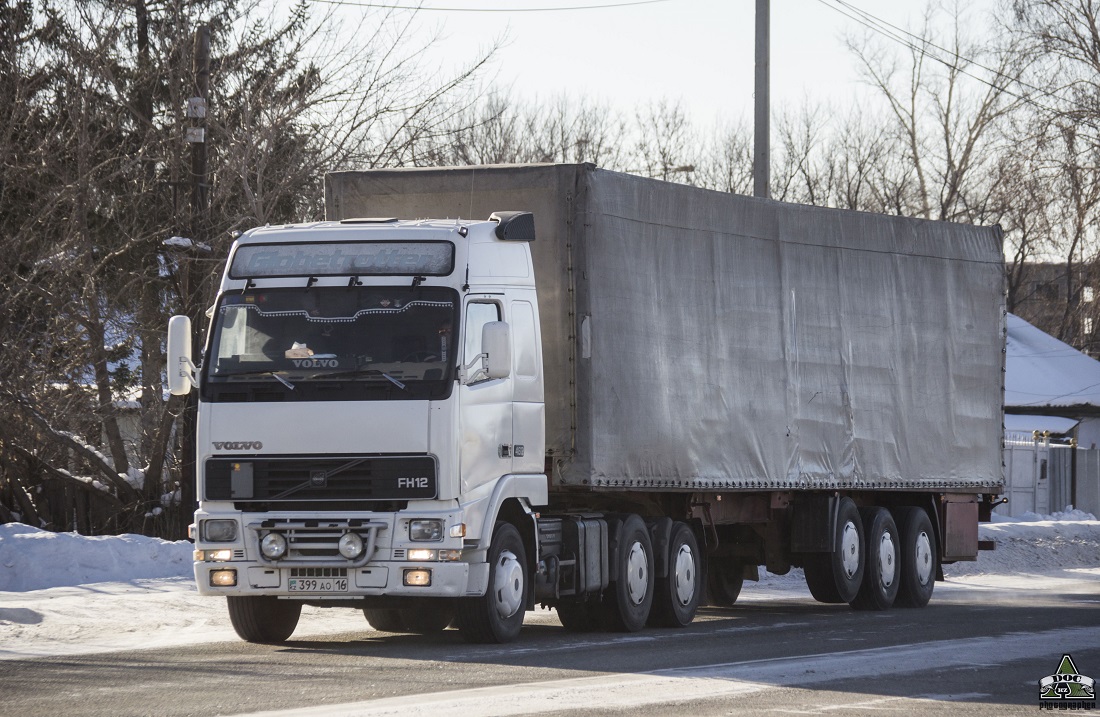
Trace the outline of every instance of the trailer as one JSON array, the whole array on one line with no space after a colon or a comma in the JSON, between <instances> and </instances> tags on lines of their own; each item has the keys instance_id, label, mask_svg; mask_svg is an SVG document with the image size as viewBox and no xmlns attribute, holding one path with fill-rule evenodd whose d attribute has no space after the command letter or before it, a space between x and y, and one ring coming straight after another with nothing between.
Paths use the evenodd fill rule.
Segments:
<instances>
[{"instance_id":1,"label":"trailer","mask_svg":"<svg viewBox=\"0 0 1100 717\"><path fill-rule=\"evenodd\" d=\"M517 638L526 608L552 606L567 629L637 631L648 625L687 626L701 604L734 605L744 580L801 567L813 598L869 610L927 604L943 564L977 557L979 520L987 520L1002 490L1004 320L1001 230L782 203L641 178L581 164L341 171L326 176L326 222L252 229L231 248L200 370L190 365L190 328L182 317L169 326L169 373L174 393L198 388L199 509L196 515L196 575L201 593L227 596L235 630L247 641L280 641L292 634L302 604L359 607L376 630L431 632L455 624L471 642L503 642Z\"/></svg>"}]
</instances>

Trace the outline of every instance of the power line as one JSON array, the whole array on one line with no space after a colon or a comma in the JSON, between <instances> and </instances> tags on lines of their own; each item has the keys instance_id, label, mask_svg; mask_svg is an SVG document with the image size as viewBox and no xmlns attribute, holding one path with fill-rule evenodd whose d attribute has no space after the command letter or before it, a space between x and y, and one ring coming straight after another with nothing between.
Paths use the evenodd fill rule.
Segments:
<instances>
[{"instance_id":1,"label":"power line","mask_svg":"<svg viewBox=\"0 0 1100 717\"><path fill-rule=\"evenodd\" d=\"M910 49L920 53L938 62L991 88L1055 115L1060 113L1030 97L1013 91L1005 85L997 84L966 69L950 62L937 54L928 50L929 47L940 50L968 63L980 67L1000 77L1008 77L998 71L989 69L976 62L962 56L956 52L942 48L924 39L902 30L902 32L919 40L923 46L919 46L890 29L894 26L842 0L835 0L841 7L830 4L829 0L816 0L822 5L845 16L861 25ZM1040 90L1040 92L1056 99L1062 99L1050 93ZM1028 87L1030 86L1016 79L1011 80Z\"/></svg>"},{"instance_id":2,"label":"power line","mask_svg":"<svg viewBox=\"0 0 1100 717\"><path fill-rule=\"evenodd\" d=\"M545 12L576 11L603 9L610 9L670 2L672 0L632 0L620 2L592 5L583 5L556 7L538 7L488 8L415 6L377 3L367 1L357 2L350 0L311 0L320 3L340 6L417 11L459 12L494 13Z\"/></svg>"},{"instance_id":3,"label":"power line","mask_svg":"<svg viewBox=\"0 0 1100 717\"><path fill-rule=\"evenodd\" d=\"M862 9L844 0L831 0L855 12L877 24L891 28L923 44L943 52L969 64L973 65L1010 82L1015 82L1028 89L1061 102L1062 98L1050 91L1028 83L1017 77L1013 77L960 54L958 51L945 48L928 39L915 34L878 17L868 11Z\"/></svg>"}]
</instances>

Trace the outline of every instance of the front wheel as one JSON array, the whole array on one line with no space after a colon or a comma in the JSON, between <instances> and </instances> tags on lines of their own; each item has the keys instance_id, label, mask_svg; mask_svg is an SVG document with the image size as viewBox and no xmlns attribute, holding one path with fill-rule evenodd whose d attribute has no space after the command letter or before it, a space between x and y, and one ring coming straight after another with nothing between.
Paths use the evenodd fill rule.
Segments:
<instances>
[{"instance_id":1,"label":"front wheel","mask_svg":"<svg viewBox=\"0 0 1100 717\"><path fill-rule=\"evenodd\" d=\"M503 522L497 522L488 555L490 563L488 586L485 595L473 598L463 598L458 601L456 623L464 639L473 643L503 643L513 641L518 635L522 626L528 597L527 563L525 549L519 532L513 525Z\"/></svg>"},{"instance_id":2,"label":"front wheel","mask_svg":"<svg viewBox=\"0 0 1100 717\"><path fill-rule=\"evenodd\" d=\"M299 620L302 607L302 603L296 601L280 600L273 596L227 596L230 619L234 629L240 638L249 642L264 644L279 644L285 642L294 631Z\"/></svg>"}]
</instances>

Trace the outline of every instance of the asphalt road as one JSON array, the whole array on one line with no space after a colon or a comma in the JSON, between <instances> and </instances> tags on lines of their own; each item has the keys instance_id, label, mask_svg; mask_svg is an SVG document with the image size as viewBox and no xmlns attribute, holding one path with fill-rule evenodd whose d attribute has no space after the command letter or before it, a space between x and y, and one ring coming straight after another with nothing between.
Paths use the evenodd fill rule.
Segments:
<instances>
[{"instance_id":1,"label":"asphalt road","mask_svg":"<svg viewBox=\"0 0 1100 717\"><path fill-rule=\"evenodd\" d=\"M927 609L860 613L843 606L820 605L807 597L745 601L733 610L703 609L695 624L683 630L649 629L637 634L573 634L562 629L551 611L530 612L519 642L503 646L469 646L452 629L433 637L389 635L364 630L273 647L227 642L182 648L5 662L0 665L0 716L231 715L264 712L295 717L329 715L507 715L528 714L705 715L806 714L850 715L1035 714L1039 708L1039 679L1055 672L1064 653L1070 653L1079 671L1100 681L1100 600L1096 582L1081 582L1049 592L940 588Z\"/></svg>"}]
</instances>

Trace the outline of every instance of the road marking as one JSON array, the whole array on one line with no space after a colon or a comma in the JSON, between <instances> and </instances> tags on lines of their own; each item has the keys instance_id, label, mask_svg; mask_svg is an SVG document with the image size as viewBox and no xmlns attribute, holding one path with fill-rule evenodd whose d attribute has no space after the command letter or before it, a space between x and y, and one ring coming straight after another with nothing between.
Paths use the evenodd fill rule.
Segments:
<instances>
[{"instance_id":1,"label":"road marking","mask_svg":"<svg viewBox=\"0 0 1100 717\"><path fill-rule=\"evenodd\" d=\"M481 650L450 658L441 658L448 662L475 662L492 657L514 656L533 653L540 654L561 651L574 651L618 645L649 642L660 642L664 644L671 640L687 639L697 639L698 632L681 631L674 633L655 633L597 639L573 640L561 645L521 646ZM708 630L707 635L744 633L793 627L806 627L811 622L782 622L769 625L744 625Z\"/></svg>"},{"instance_id":2,"label":"road marking","mask_svg":"<svg viewBox=\"0 0 1100 717\"><path fill-rule=\"evenodd\" d=\"M859 710L879 712L883 711L909 713L914 712L914 702L934 702L970 700L988 698L992 696L987 693L963 693L954 695L938 695L924 694L912 697L885 697L855 702L827 704L816 707L810 707L805 709L777 708L770 708L766 711L770 713L796 715L815 715L828 714L832 712ZM892 703L902 703L896 705Z\"/></svg>"},{"instance_id":3,"label":"road marking","mask_svg":"<svg viewBox=\"0 0 1100 717\"><path fill-rule=\"evenodd\" d=\"M1027 633L1019 632L999 636L936 641L848 651L724 663L631 674L617 674L410 695L344 704L254 713L251 717L437 717L441 714L475 714L485 717L497 717L588 709L595 704L626 709L744 695L778 687L795 687L846 679L875 677L989 662L991 656L997 656L996 665L1023 659L1043 658L1094 647L1100 640L1100 627L1079 627Z\"/></svg>"}]
</instances>

